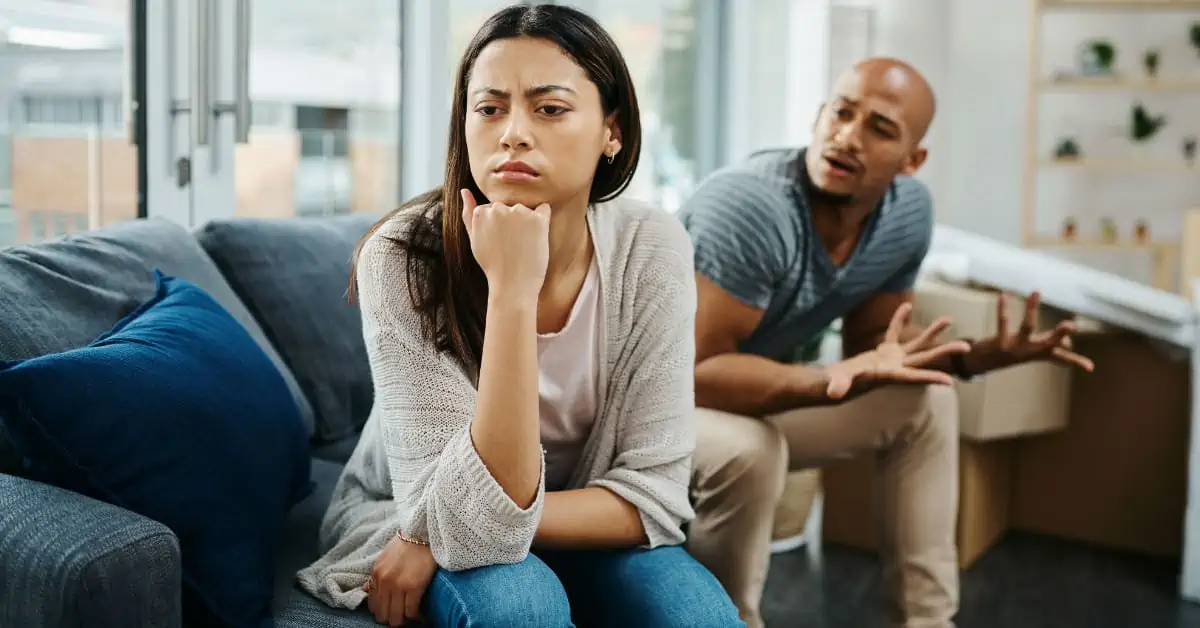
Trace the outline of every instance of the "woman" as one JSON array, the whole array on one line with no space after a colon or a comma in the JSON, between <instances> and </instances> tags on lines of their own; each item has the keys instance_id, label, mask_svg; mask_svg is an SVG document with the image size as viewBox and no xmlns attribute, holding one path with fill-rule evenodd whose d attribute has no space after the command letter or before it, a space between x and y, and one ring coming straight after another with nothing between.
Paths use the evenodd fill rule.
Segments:
<instances>
[{"instance_id":1,"label":"woman","mask_svg":"<svg viewBox=\"0 0 1200 628\"><path fill-rule=\"evenodd\" d=\"M444 188L427 193L381 221L361 244L354 277L376 389L376 405L334 495L320 535L326 555L299 575L302 586L330 605L353 608L365 603L378 622L396 625L421 615L432 626L566 626L577 620L593 626L742 626L735 608L714 577L684 552L682 524L693 516L687 495L692 451L694 280L690 243L679 222L664 212L617 198L635 173L640 145L639 111L628 70L612 38L590 17L564 6L513 6L494 15L471 41L457 73Z\"/></svg>"}]
</instances>

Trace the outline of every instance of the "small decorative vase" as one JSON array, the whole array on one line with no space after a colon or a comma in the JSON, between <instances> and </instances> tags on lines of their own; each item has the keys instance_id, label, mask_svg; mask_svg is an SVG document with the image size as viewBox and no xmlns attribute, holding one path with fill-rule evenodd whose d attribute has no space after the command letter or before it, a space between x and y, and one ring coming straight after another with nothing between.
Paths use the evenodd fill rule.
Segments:
<instances>
[{"instance_id":1,"label":"small decorative vase","mask_svg":"<svg viewBox=\"0 0 1200 628\"><path fill-rule=\"evenodd\" d=\"M1102 243L1111 244L1117 242L1117 230L1115 222L1112 219L1106 218L1101 220L1100 230Z\"/></svg>"}]
</instances>

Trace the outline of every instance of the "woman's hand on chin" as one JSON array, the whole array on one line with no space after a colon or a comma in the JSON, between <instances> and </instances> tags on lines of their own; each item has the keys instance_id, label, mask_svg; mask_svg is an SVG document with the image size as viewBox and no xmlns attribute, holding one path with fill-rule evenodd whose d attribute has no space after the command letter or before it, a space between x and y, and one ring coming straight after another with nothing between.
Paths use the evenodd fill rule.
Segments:
<instances>
[{"instance_id":1,"label":"woman's hand on chin","mask_svg":"<svg viewBox=\"0 0 1200 628\"><path fill-rule=\"evenodd\" d=\"M532 208L521 204L509 205L496 201L478 206L472 193L465 189L461 192L464 204L462 218L466 228L474 256L487 277L490 293L516 297L536 299L544 281L548 265L550 208L546 203Z\"/></svg>"},{"instance_id":2,"label":"woman's hand on chin","mask_svg":"<svg viewBox=\"0 0 1200 628\"><path fill-rule=\"evenodd\" d=\"M530 194L527 190L507 189L502 188L489 190L485 192L490 203L503 205L508 207L521 206L529 208L535 208L541 205L549 205L548 201L540 195Z\"/></svg>"}]
</instances>

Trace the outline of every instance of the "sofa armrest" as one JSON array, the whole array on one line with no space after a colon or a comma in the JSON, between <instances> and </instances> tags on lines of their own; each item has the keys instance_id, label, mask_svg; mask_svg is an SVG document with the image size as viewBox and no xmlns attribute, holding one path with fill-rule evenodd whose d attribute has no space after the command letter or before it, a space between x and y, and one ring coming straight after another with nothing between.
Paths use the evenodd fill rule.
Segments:
<instances>
[{"instance_id":1,"label":"sofa armrest","mask_svg":"<svg viewBox=\"0 0 1200 628\"><path fill-rule=\"evenodd\" d=\"M81 626L179 626L181 622L181 570L178 540L167 527L124 509L59 488L0 473L0 626L20 626L24 628L61 628Z\"/></svg>"}]
</instances>

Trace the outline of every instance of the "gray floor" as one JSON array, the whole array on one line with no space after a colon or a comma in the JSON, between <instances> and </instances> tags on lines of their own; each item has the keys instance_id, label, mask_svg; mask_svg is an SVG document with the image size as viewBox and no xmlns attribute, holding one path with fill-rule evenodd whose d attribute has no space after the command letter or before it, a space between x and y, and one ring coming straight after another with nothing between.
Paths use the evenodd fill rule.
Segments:
<instances>
[{"instance_id":1,"label":"gray floor","mask_svg":"<svg viewBox=\"0 0 1200 628\"><path fill-rule=\"evenodd\" d=\"M1200 627L1200 606L1181 602L1176 598L1177 562L1124 555L1051 538L1011 533L965 572L962 579L962 606L957 621L959 628L1167 628ZM869 628L884 625L880 602L882 595L878 564L874 554L828 545L814 558L804 549L774 556L763 602L764 616L770 628Z\"/></svg>"}]
</instances>

